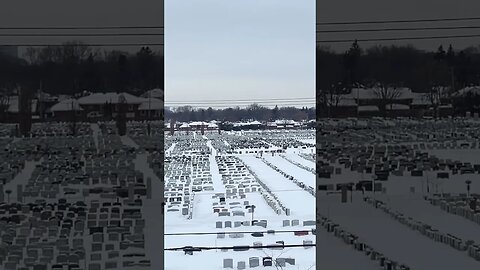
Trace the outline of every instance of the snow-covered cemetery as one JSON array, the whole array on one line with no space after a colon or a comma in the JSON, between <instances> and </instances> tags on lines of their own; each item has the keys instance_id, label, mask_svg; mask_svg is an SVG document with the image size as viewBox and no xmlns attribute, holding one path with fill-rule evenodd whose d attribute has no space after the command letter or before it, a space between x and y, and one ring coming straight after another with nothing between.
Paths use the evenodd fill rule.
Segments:
<instances>
[{"instance_id":1,"label":"snow-covered cemetery","mask_svg":"<svg viewBox=\"0 0 480 270\"><path fill-rule=\"evenodd\" d=\"M1 140L0 213L0 269L11 270L35 269L39 270L56 269L98 270L109 269L161 269L158 245L163 240L159 229L162 200L160 195L161 185L157 168L162 167L162 161L155 158L163 147L163 122L150 122L150 136L143 122L128 122L128 133L124 136L117 135L115 122L85 123L78 122L76 136L72 136L70 123L36 123L32 125L31 136L22 138L10 136L15 126L7 124L0 125Z\"/></svg>"},{"instance_id":2,"label":"snow-covered cemetery","mask_svg":"<svg viewBox=\"0 0 480 270\"><path fill-rule=\"evenodd\" d=\"M413 120L407 119L386 120L382 118L327 120L319 120L317 134L317 219L319 223L317 248L319 256L317 264L326 269L349 270L360 269L477 269L480 265L480 218L478 201L480 190L478 175L480 171L478 133L480 122L477 116L468 118L422 119Z\"/></svg>"},{"instance_id":3,"label":"snow-covered cemetery","mask_svg":"<svg viewBox=\"0 0 480 270\"><path fill-rule=\"evenodd\" d=\"M205 130L200 131L187 129L168 134L165 139L165 270L196 269L315 269L316 233L315 210L315 133L313 129L307 130L294 129L234 131Z\"/></svg>"},{"instance_id":4,"label":"snow-covered cemetery","mask_svg":"<svg viewBox=\"0 0 480 270\"><path fill-rule=\"evenodd\" d=\"M174 130L173 136L161 121L128 121L125 136L118 135L116 122L76 122L76 131L72 137L72 123L66 122L33 123L28 137L15 137L16 124L4 124L0 126L1 143L0 206L0 270L46 269L100 270L107 269L199 269L233 269L282 267L288 269L315 269L315 132L311 129L286 129L235 131L211 130ZM158 245L164 241L164 266L160 258ZM160 196L164 166L164 199ZM163 210L165 214L163 236L161 214ZM162 152L165 146L165 163Z\"/></svg>"}]
</instances>

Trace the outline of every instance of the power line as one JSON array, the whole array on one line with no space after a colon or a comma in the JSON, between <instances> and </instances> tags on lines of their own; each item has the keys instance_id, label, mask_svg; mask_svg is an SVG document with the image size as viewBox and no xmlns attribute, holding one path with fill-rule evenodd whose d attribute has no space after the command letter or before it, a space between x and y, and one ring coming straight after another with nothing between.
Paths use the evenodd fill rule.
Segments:
<instances>
[{"instance_id":1,"label":"power line","mask_svg":"<svg viewBox=\"0 0 480 270\"><path fill-rule=\"evenodd\" d=\"M318 30L315 32L320 33L339 33L360 32L373 32L394 31L416 31L437 30L447 30L468 29L480 29L480 26L455 26L451 27L427 27L405 28L392 28L370 29L355 29L333 30Z\"/></svg>"},{"instance_id":2,"label":"power line","mask_svg":"<svg viewBox=\"0 0 480 270\"><path fill-rule=\"evenodd\" d=\"M358 41L359 42L383 41L390 41L411 40L424 40L439 39L460 38L465 38L480 37L480 34L472 34L468 35L456 35L434 36L412 37L406 37L384 38L378 38L356 39L348 39L326 40L317 40L316 43L341 43Z\"/></svg>"},{"instance_id":3,"label":"power line","mask_svg":"<svg viewBox=\"0 0 480 270\"><path fill-rule=\"evenodd\" d=\"M313 98L309 100L284 100L274 101L276 100L268 101L257 101L253 100L249 101L235 101L213 102L197 102L193 101L189 102L165 102L165 104L182 105L206 105L223 106L224 104L233 105L246 105L259 104L257 105L266 104L283 104L281 103L289 104L293 103L297 104L304 103L314 103L317 101Z\"/></svg>"},{"instance_id":4,"label":"power line","mask_svg":"<svg viewBox=\"0 0 480 270\"><path fill-rule=\"evenodd\" d=\"M112 46L110 47L121 46L162 46L165 44L161 43L153 43L147 42L145 43L109 43L111 44L103 43L88 43L72 44L68 43L62 44L32 44L27 43L9 44L0 44L0 46L4 46L23 47L38 47L59 46L81 46L102 47L107 47Z\"/></svg>"},{"instance_id":5,"label":"power line","mask_svg":"<svg viewBox=\"0 0 480 270\"><path fill-rule=\"evenodd\" d=\"M102 26L80 27L57 27L53 26L51 27L0 27L0 30L101 30L106 29L104 30L111 29L162 29L165 27L163 26Z\"/></svg>"},{"instance_id":6,"label":"power line","mask_svg":"<svg viewBox=\"0 0 480 270\"><path fill-rule=\"evenodd\" d=\"M217 100L203 100L191 101L187 101L181 100L183 101L169 101L172 102L222 102L229 101L227 102L236 101L255 101L251 99L222 99L224 100L219 99ZM260 101L267 100L267 101L272 100L292 100L315 99L315 97L292 97L290 98L272 98L256 99L256 101Z\"/></svg>"},{"instance_id":7,"label":"power line","mask_svg":"<svg viewBox=\"0 0 480 270\"><path fill-rule=\"evenodd\" d=\"M168 236L174 236L193 235L208 235L227 234L246 233L269 233L269 231L232 231L230 232L194 232L174 233L166 233L163 235ZM309 230L283 230L279 231L275 230L274 232L275 234L280 233L286 233L305 232L311 232L315 229L311 229Z\"/></svg>"},{"instance_id":8,"label":"power line","mask_svg":"<svg viewBox=\"0 0 480 270\"><path fill-rule=\"evenodd\" d=\"M76 33L72 34L62 33L49 34L45 33L39 34L20 34L16 33L12 34L6 34L0 33L0 36L9 37L59 37L80 36L164 36L164 34L162 33L94 33L90 34L84 33L80 34Z\"/></svg>"},{"instance_id":9,"label":"power line","mask_svg":"<svg viewBox=\"0 0 480 270\"><path fill-rule=\"evenodd\" d=\"M261 102L255 101L243 101L233 102L235 101L229 102L201 102L165 102L165 104L171 104L188 105L192 104L201 105L206 105L210 104L214 105L231 104L241 104L245 105L258 104L265 104L292 103L311 103L317 101L313 99L311 100L296 100L286 101L288 100L282 101L265 101Z\"/></svg>"},{"instance_id":10,"label":"power line","mask_svg":"<svg viewBox=\"0 0 480 270\"><path fill-rule=\"evenodd\" d=\"M236 107L247 107L250 105L248 104L244 104L224 105L213 105L203 104L199 104L197 105L193 105L190 107L205 108L210 108L208 107L215 108L223 108L228 109L228 108L232 109ZM257 105L268 106L277 106L281 107L296 106L313 106L317 105L313 102L309 102L311 103L291 103L282 105L281 103L275 104L259 104ZM167 104L165 106L173 107L177 107L186 106L186 104L179 104L175 105Z\"/></svg>"},{"instance_id":11,"label":"power line","mask_svg":"<svg viewBox=\"0 0 480 270\"><path fill-rule=\"evenodd\" d=\"M314 247L317 245L315 244L292 244L286 245L282 244L276 244L278 245L273 245L251 246L247 246L249 245L242 246L232 246L214 247L210 246L202 247L194 247L190 246L171 248L164 248L165 251L187 251L192 250L190 251L212 250L216 250L220 249L227 250L240 248L249 249L253 249L274 248L288 248L309 247Z\"/></svg>"},{"instance_id":12,"label":"power line","mask_svg":"<svg viewBox=\"0 0 480 270\"><path fill-rule=\"evenodd\" d=\"M232 106L232 105L247 106L254 104L261 105L277 105L282 104L286 105L299 104L315 104L316 100L313 100L309 101L285 101L257 102L232 102L220 104L218 103L173 103L165 102L166 105L171 105L184 106L188 105L193 106L197 105L198 106Z\"/></svg>"},{"instance_id":13,"label":"power line","mask_svg":"<svg viewBox=\"0 0 480 270\"><path fill-rule=\"evenodd\" d=\"M377 24L398 23L407 23L428 22L433 22L454 21L463 21L480 20L480 17L464 17L462 18L445 18L427 19L423 19L401 20L386 20L370 21L366 21L334 22L319 22L315 24L317 25L343 25L364 24Z\"/></svg>"}]
</instances>

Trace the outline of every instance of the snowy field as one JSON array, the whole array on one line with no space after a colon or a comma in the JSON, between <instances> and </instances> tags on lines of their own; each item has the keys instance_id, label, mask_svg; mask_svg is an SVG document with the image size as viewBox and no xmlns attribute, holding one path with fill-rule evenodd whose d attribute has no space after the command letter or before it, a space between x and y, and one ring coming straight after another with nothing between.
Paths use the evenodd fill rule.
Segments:
<instances>
[{"instance_id":1,"label":"snowy field","mask_svg":"<svg viewBox=\"0 0 480 270\"><path fill-rule=\"evenodd\" d=\"M253 267L269 269L279 268L286 269L315 269L315 236L315 197L308 190L309 186L313 191L315 184L315 174L288 162L285 158L299 161L313 168L315 163L303 159L300 154L314 154L314 145L315 133L311 131L298 131L272 132L239 132L227 133L208 132L203 135L196 133L179 133L166 137L165 194L167 201L165 223L165 248L172 248L189 246L206 248L190 252L184 249L165 251L165 270L186 269L211 269L243 269ZM291 178L304 182L304 188L299 187ZM255 207L252 213L251 206Z\"/></svg>"},{"instance_id":2,"label":"snowy field","mask_svg":"<svg viewBox=\"0 0 480 270\"><path fill-rule=\"evenodd\" d=\"M319 201L318 215L321 225L317 248L322 260L316 264L334 270L338 260L336 254L352 264L338 264L339 269L395 269L478 269L480 265L480 208L476 200L480 192L479 134L480 122L469 119L443 120L413 120L405 119L384 121L380 119L361 120L347 119L343 120L324 120L319 123L317 160L319 168L317 181Z\"/></svg>"}]
</instances>

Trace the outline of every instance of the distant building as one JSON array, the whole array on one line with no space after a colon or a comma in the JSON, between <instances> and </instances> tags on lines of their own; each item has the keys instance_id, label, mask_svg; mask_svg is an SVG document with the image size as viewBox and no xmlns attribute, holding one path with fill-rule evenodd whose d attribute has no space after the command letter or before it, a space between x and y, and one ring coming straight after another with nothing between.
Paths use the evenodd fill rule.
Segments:
<instances>
[{"instance_id":1,"label":"distant building","mask_svg":"<svg viewBox=\"0 0 480 270\"><path fill-rule=\"evenodd\" d=\"M155 89L150 90L145 93L141 95L141 97L146 98L153 98L161 100L164 100L164 90L162 89L157 88Z\"/></svg>"},{"instance_id":2,"label":"distant building","mask_svg":"<svg viewBox=\"0 0 480 270\"><path fill-rule=\"evenodd\" d=\"M338 102L330 107L330 114L334 117L365 117L382 116L382 111L379 107L382 101L373 88L355 88L348 94L340 95L337 100ZM408 88L399 88L394 91L398 91L398 96L392 99L392 104L388 104L385 108L389 116L418 116L433 115L432 103L427 98L426 93L419 93L413 92ZM440 115L447 115L452 112L452 105L449 99L441 99L439 109Z\"/></svg>"},{"instance_id":3,"label":"distant building","mask_svg":"<svg viewBox=\"0 0 480 270\"><path fill-rule=\"evenodd\" d=\"M77 116L88 121L91 120L102 120L116 117L119 111L119 98L123 95L127 105L126 117L130 120L157 119L163 118L163 102L159 99L138 97L128 93L118 93L110 92L108 93L96 93L88 94L77 99L63 98L49 109L49 116L59 120L72 119L72 103L73 105Z\"/></svg>"},{"instance_id":4,"label":"distant building","mask_svg":"<svg viewBox=\"0 0 480 270\"><path fill-rule=\"evenodd\" d=\"M78 101L74 99L65 99L54 105L47 110L47 114L51 117L58 121L68 122L74 119L78 121L84 121L86 116L85 112L80 106Z\"/></svg>"},{"instance_id":5,"label":"distant building","mask_svg":"<svg viewBox=\"0 0 480 270\"><path fill-rule=\"evenodd\" d=\"M163 118L164 106L163 101L159 99L153 98L146 98L138 107L138 117L136 118L146 119L150 119L152 118L157 119L161 119Z\"/></svg>"}]
</instances>

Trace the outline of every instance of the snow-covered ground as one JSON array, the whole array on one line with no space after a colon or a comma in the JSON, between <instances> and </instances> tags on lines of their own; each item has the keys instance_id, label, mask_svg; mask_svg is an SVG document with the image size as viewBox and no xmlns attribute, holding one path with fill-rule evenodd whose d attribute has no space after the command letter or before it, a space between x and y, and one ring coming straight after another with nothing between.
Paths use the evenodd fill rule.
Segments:
<instances>
[{"instance_id":1,"label":"snow-covered ground","mask_svg":"<svg viewBox=\"0 0 480 270\"><path fill-rule=\"evenodd\" d=\"M317 135L319 140L317 161L322 162L324 170L330 170L330 175L317 178L317 185L326 185L331 189L317 192L319 214L339 226L345 231L358 237L355 243L363 243L395 262L407 265L411 269L478 269L480 265L480 256L471 255L461 247L472 241L477 246L480 242L480 225L460 215L447 212L438 205L431 204L426 198L434 196L442 198L442 193L461 196L459 200L468 201L466 179L471 181L470 194L480 193L480 183L478 179L479 150L478 139L479 122L442 120L435 121L421 120L397 120L365 119L361 126L350 120L327 120L320 122L323 131ZM388 180L376 180L375 184L381 184L381 189L374 193L368 190L363 193L361 188L354 188L353 192L347 191L346 202L342 202L341 187L332 184L357 184L361 180L373 181L377 172L381 175L388 172ZM342 254L347 261L355 257L347 251L331 251L332 244L321 246L322 236L326 243L333 232L325 235L319 232L318 254ZM436 241L423 233L421 228L429 228L436 233L451 237L457 237L462 245L455 247L440 240ZM385 208L375 206L363 200L364 195L383 202ZM380 269L378 261L370 260L375 266L363 266L358 269ZM318 266L331 266L327 260L323 263L317 262ZM406 224L424 224L415 229ZM343 243L341 238L336 238L337 242Z\"/></svg>"},{"instance_id":2,"label":"snow-covered ground","mask_svg":"<svg viewBox=\"0 0 480 270\"><path fill-rule=\"evenodd\" d=\"M265 164L258 156L261 150L266 158L271 150L278 151L280 148L268 142L268 138L261 147L238 147L233 151L237 154L225 154L225 147L242 146L241 137L226 133L224 137L220 135L209 134L205 136L180 134L166 139L176 141L165 154L173 159L166 168L166 185L175 185L174 177L184 176L184 185L193 199L191 215L183 215L177 211L166 212L165 225L165 248L190 246L197 247L216 247L253 246L258 244L271 245L281 240L286 245L301 245L310 243L315 244L315 236L311 230L315 228L315 198L311 195ZM315 269L315 247L305 247L287 247L277 250L267 248L242 251L212 249L185 255L183 251L165 251L165 269L198 269L198 265L202 265L202 269L223 269L223 259L233 259L233 269L237 269L238 263L243 261L248 269L250 258L257 257L261 267L263 258L295 258L295 265L286 265L282 269ZM252 173L276 195L278 200L291 210L289 217L284 212L276 213L261 194L265 192ZM314 183L315 174L300 169L296 173L307 182ZM252 213L247 211L246 205L254 205L253 220L267 220L266 227L252 225ZM215 208L225 209L226 212L243 211L242 215L219 216ZM180 159L184 153L191 153L195 148L208 154L191 154L191 160ZM192 187L198 185L209 188L194 192ZM235 238L227 232L245 232ZM307 235L295 235L293 231L304 231ZM263 236L253 236L252 232L263 232ZM225 204L220 203L218 195L225 198ZM217 233L227 233L223 238L218 238ZM267 234L266 230L274 230L275 234ZM249 144L256 144L254 140L243 142ZM304 220L312 223L304 226ZM290 223L285 227L284 220ZM231 227L225 225L231 221ZM293 226L293 220L298 223ZM219 221L222 227L217 227ZM223 148L217 150L215 146ZM292 159L296 154L291 154ZM166 194L170 194L170 189Z\"/></svg>"}]
</instances>

